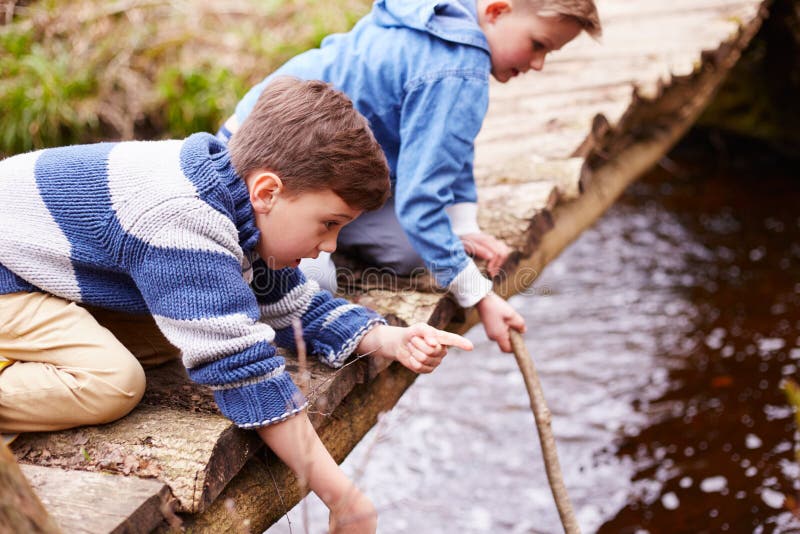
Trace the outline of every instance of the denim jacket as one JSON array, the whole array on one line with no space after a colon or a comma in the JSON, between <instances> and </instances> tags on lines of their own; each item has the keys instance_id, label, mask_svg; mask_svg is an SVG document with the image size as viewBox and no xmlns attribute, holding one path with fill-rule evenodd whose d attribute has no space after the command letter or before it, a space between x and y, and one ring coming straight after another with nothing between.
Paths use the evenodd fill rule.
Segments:
<instances>
[{"instance_id":1,"label":"denim jacket","mask_svg":"<svg viewBox=\"0 0 800 534\"><path fill-rule=\"evenodd\" d=\"M458 236L477 230L477 195L473 174L474 140L480 129L488 106L488 86L491 64L488 42L478 24L475 0L378 0L371 11L349 33L327 36L319 47L295 57L249 91L236 107L236 117L240 125L253 108L265 85L278 75L289 75L305 79L321 79L346 93L368 121L388 160L394 192L396 214L412 245L441 285L449 289L463 306L472 306L490 291L491 285L466 254Z\"/></svg>"}]
</instances>

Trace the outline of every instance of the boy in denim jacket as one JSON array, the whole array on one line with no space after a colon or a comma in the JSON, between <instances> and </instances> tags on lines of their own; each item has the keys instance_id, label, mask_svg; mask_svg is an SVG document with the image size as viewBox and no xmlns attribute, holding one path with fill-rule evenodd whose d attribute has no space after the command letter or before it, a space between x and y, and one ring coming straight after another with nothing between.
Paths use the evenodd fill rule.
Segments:
<instances>
[{"instance_id":1,"label":"boy in denim jacket","mask_svg":"<svg viewBox=\"0 0 800 534\"><path fill-rule=\"evenodd\" d=\"M274 345L295 349L293 323L299 322L308 351L337 368L354 352L393 358L416 372L431 372L440 362L450 344L470 349L470 341L423 324L402 328L388 326L376 312L333 297L296 269L301 258L334 251L339 230L364 211L379 208L390 192L386 159L364 120L345 95L322 82L283 78L271 84L227 147L211 134L195 134L182 141L104 143L49 149L15 156L0 162L0 196L5 200L0 216L0 381L0 433L56 430L112 421L133 410L145 391L140 345L164 347L163 353L145 355L149 361L180 356L192 380L211 388L220 411L240 428L253 429L329 505L334 524L350 519L349 531L374 532L374 507L344 475L320 441L305 412L307 402L290 377ZM136 338L151 337L155 343L126 344L104 312L113 312L137 324ZM138 318L148 317L154 333Z\"/></svg>"},{"instance_id":2,"label":"boy in denim jacket","mask_svg":"<svg viewBox=\"0 0 800 534\"><path fill-rule=\"evenodd\" d=\"M217 135L225 140L249 114L257 97L275 76L288 74L306 79L323 79L349 95L361 113L365 115L386 155L391 171L394 196L383 208L353 223L340 234L340 249L355 254L370 263L387 268L403 276L424 265L464 308L476 305L488 336L506 352L510 351L509 328L525 331L524 321L507 302L491 292L492 282L482 275L467 253L486 260L490 276L496 275L511 252L505 244L480 230L477 223L477 196L473 173L474 142L488 107L489 75L503 83L523 72L542 69L546 55L570 42L583 30L596 37L602 32L593 0L378 0L370 13L349 32L326 37L320 48L298 55L249 91ZM335 277L325 265L304 263L301 268L309 275L335 288Z\"/></svg>"}]
</instances>

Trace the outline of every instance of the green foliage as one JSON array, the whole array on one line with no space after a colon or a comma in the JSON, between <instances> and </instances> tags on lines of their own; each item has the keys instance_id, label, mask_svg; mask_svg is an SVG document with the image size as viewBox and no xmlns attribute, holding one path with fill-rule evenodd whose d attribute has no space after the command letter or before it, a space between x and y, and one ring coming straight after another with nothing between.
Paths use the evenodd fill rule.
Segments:
<instances>
[{"instance_id":1,"label":"green foliage","mask_svg":"<svg viewBox=\"0 0 800 534\"><path fill-rule=\"evenodd\" d=\"M800 4L795 0L775 0L770 9L770 15L754 40L734 67L712 103L698 120L698 125L730 131L743 136L759 139L793 157L800 156L800 101L797 97L800 86Z\"/></svg>"},{"instance_id":2,"label":"green foliage","mask_svg":"<svg viewBox=\"0 0 800 534\"><path fill-rule=\"evenodd\" d=\"M797 428L800 429L800 386L793 380L787 379L782 382L781 387L786 397L788 402L793 409L795 417L795 423ZM800 461L800 443L796 443L795 452L798 461Z\"/></svg>"},{"instance_id":3,"label":"green foliage","mask_svg":"<svg viewBox=\"0 0 800 534\"><path fill-rule=\"evenodd\" d=\"M781 386L785 394L790 405L793 407L797 426L800 428L800 387L794 380L788 379L783 382Z\"/></svg>"},{"instance_id":4,"label":"green foliage","mask_svg":"<svg viewBox=\"0 0 800 534\"><path fill-rule=\"evenodd\" d=\"M229 68L207 65L188 70L184 70L179 67L169 67L159 73L157 87L164 111L165 124L161 127L175 137L183 137L198 131L216 132L219 126L231 113L235 106L238 96L243 94L248 88L242 79L237 77Z\"/></svg>"},{"instance_id":5,"label":"green foliage","mask_svg":"<svg viewBox=\"0 0 800 534\"><path fill-rule=\"evenodd\" d=\"M195 131L215 131L248 88L291 57L318 44L328 34L349 29L369 8L370 0L232 0L228 2L149 0L120 0L99 3L88 0L40 0L17 7L11 23L0 28L0 156L38 148L98 140L161 137L183 137Z\"/></svg>"},{"instance_id":6,"label":"green foliage","mask_svg":"<svg viewBox=\"0 0 800 534\"><path fill-rule=\"evenodd\" d=\"M64 127L81 122L97 126L92 114L82 114L79 106L72 105L72 101L90 98L96 91L94 80L85 72L74 72L70 67L69 51L61 49L46 50L40 44L33 41L29 32L11 33L0 34L0 43L7 52L0 60L0 71L5 73L0 82L0 107L3 111L2 127L0 131L0 149L7 152L27 150L71 138Z\"/></svg>"}]
</instances>

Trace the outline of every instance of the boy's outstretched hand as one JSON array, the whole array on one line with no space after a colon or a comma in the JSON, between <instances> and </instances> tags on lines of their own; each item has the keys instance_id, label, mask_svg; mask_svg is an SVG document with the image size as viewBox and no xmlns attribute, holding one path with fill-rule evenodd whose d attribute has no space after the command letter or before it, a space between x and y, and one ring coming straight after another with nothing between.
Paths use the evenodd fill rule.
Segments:
<instances>
[{"instance_id":1,"label":"boy's outstretched hand","mask_svg":"<svg viewBox=\"0 0 800 534\"><path fill-rule=\"evenodd\" d=\"M523 334L526 330L526 326L523 318L508 302L499 296L493 293L488 293L476 306L488 337L497 343L502 351L508 353L512 352L512 348L510 338L510 329L514 329Z\"/></svg>"},{"instance_id":2,"label":"boy's outstretched hand","mask_svg":"<svg viewBox=\"0 0 800 534\"><path fill-rule=\"evenodd\" d=\"M363 338L357 349L358 354L371 354L396 360L409 369L418 373L430 373L439 365L446 354L448 347L452 346L467 350L472 350L473 346L471 342L459 335L437 329L424 323L417 323L408 327L396 327L385 325L376 326Z\"/></svg>"}]
</instances>

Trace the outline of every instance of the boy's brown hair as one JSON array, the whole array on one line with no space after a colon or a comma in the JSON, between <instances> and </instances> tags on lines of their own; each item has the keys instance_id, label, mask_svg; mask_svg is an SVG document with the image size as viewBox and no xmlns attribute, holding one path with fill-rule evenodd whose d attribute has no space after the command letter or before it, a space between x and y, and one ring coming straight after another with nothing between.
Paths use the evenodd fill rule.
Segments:
<instances>
[{"instance_id":1,"label":"boy's brown hair","mask_svg":"<svg viewBox=\"0 0 800 534\"><path fill-rule=\"evenodd\" d=\"M602 34L602 27L594 0L517 0L520 6L525 10L530 10L542 15L550 13L575 20L590 36L596 39L600 38Z\"/></svg>"},{"instance_id":2,"label":"boy's brown hair","mask_svg":"<svg viewBox=\"0 0 800 534\"><path fill-rule=\"evenodd\" d=\"M290 77L279 77L266 86L251 113L231 138L228 145L233 165L239 175L245 179L258 169L273 172L284 182L288 194L292 195L321 190L331 190L342 198L350 207L360 210L374 210L382 206L390 194L389 170L383 151L373 135L365 118L354 108L351 100L343 93L320 81L303 81Z\"/></svg>"}]
</instances>

